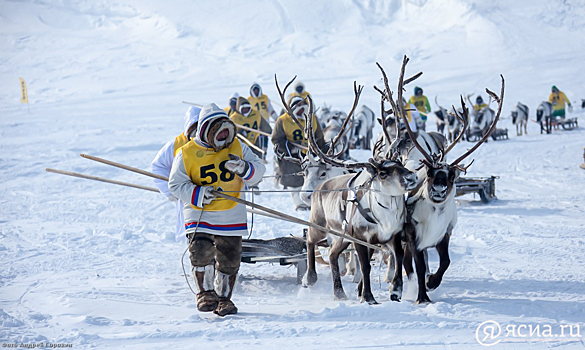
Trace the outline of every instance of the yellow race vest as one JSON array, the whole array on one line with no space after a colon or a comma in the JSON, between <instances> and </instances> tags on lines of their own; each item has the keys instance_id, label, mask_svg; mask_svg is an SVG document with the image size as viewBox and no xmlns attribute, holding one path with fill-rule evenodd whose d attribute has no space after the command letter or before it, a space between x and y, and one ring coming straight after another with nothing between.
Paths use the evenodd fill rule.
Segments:
<instances>
[{"instance_id":1,"label":"yellow race vest","mask_svg":"<svg viewBox=\"0 0 585 350\"><path fill-rule=\"evenodd\" d=\"M189 142L189 141L185 135L183 134L185 133L181 133L180 135L175 138L174 145L174 155L175 157L180 148Z\"/></svg>"},{"instance_id":2,"label":"yellow race vest","mask_svg":"<svg viewBox=\"0 0 585 350\"><path fill-rule=\"evenodd\" d=\"M304 132L305 123L304 119L298 119L303 127L301 130L291 117L286 113L279 118L282 118L282 123L285 134L288 141L296 143L308 147L308 141L305 137ZM317 122L315 118L313 118L313 130L317 130ZM302 152L304 155L307 151L303 149Z\"/></svg>"},{"instance_id":3,"label":"yellow race vest","mask_svg":"<svg viewBox=\"0 0 585 350\"><path fill-rule=\"evenodd\" d=\"M230 160L228 155L233 154L241 158L243 157L242 147L239 140L235 139L233 143L228 147L217 152L210 148L203 147L194 142L187 143L182 149L184 164L187 174L195 185L200 186L212 186L216 189L220 187L225 191L240 191L243 186L243 180L238 176L228 171L225 167L225 163ZM205 211L223 211L231 209L235 207L238 203L221 198L216 198L209 204L205 206ZM228 193L229 195L240 198L242 193ZM198 211L203 209L192 204L190 205Z\"/></svg>"},{"instance_id":4,"label":"yellow race vest","mask_svg":"<svg viewBox=\"0 0 585 350\"><path fill-rule=\"evenodd\" d=\"M267 96L263 94L258 97L248 96L248 100L253 107L255 109L260 112L260 114L265 120L269 120L270 116L270 114L268 110L268 105L269 101Z\"/></svg>"},{"instance_id":5,"label":"yellow race vest","mask_svg":"<svg viewBox=\"0 0 585 350\"><path fill-rule=\"evenodd\" d=\"M235 113L230 116L230 118L235 124L258 130L260 126L261 120L260 113L252 109L250 113L247 117L239 113ZM246 138L254 145L259 135L258 133L252 132L246 130L247 134Z\"/></svg>"}]
</instances>

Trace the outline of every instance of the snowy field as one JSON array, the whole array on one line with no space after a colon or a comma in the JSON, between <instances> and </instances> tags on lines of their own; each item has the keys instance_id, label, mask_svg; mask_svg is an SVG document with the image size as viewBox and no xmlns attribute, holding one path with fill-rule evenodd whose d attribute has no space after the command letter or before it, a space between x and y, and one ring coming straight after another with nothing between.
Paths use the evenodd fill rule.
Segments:
<instances>
[{"instance_id":1,"label":"snowy field","mask_svg":"<svg viewBox=\"0 0 585 350\"><path fill-rule=\"evenodd\" d=\"M531 1L429 0L255 1L195 2L142 0L102 1L0 1L0 342L4 344L70 343L72 348L181 349L331 349L363 348L454 349L484 348L475 337L479 325L490 320L503 327L495 349L585 348L585 171L580 168L585 140L584 128L541 135L537 124L529 122L527 136L517 137L508 115L519 100L530 107L533 120L538 103L547 98L553 83L568 95L582 125L585 121L580 99L585 97L585 5L579 0ZM366 85L361 102L379 111L379 98L372 86L381 82L375 62L381 62L395 87L403 54L412 58L406 75L425 72L415 84L422 87L434 106L434 95L444 107L457 103L460 94L483 94L486 87L499 92L499 73L507 82L500 128L510 128L510 140L486 143L476 151L468 176L496 176L497 200L485 205L472 195L457 197L459 220L451 241L451 265L439 289L429 293L433 304L415 305L417 281L406 281L403 302L391 302L383 268L377 262L372 269L372 292L381 305L360 304L349 275L342 279L349 301L334 301L329 267L318 266L319 282L308 290L296 284L295 268L270 264L242 265L233 300L241 312L224 318L199 313L182 273L181 257L187 243L174 241L174 207L158 194L47 173L44 168L57 168L151 186L151 179L81 158L81 152L146 169L162 145L180 133L187 101L225 105L233 91L247 97L250 84L258 81L272 100L277 98L273 75L277 73L282 85L296 73L320 106L325 102L347 112L351 106L353 80ZM252 238L270 238L302 234L303 227L255 216ZM306 219L309 213L293 211L289 194L269 193L255 198L257 203ZM19 104L19 76L27 81L30 105ZM451 154L460 155L472 144L465 142L456 146ZM523 337L528 327L539 327L539 336ZM431 268L437 268L438 256L430 252ZM273 181L264 181L260 189L273 189ZM354 152L352 156L364 160L368 152Z\"/></svg>"}]
</instances>

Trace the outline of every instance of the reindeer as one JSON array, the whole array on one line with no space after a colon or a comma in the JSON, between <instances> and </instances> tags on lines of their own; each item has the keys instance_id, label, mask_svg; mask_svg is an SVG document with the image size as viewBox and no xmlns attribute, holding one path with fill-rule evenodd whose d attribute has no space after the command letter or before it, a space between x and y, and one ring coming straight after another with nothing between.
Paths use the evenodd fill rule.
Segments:
<instances>
[{"instance_id":1,"label":"reindeer","mask_svg":"<svg viewBox=\"0 0 585 350\"><path fill-rule=\"evenodd\" d=\"M375 120L375 115L373 111L369 108L363 104L355 115L353 139L353 141L355 148L360 148L366 150L370 150L370 143L373 137L372 132L374 126Z\"/></svg>"},{"instance_id":2,"label":"reindeer","mask_svg":"<svg viewBox=\"0 0 585 350\"><path fill-rule=\"evenodd\" d=\"M326 124L323 130L324 140L326 143L330 143L330 150L343 159L349 158L350 131L345 131L341 132L343 124L347 125L346 121L351 122L351 115L349 116L341 111L332 111L326 121ZM340 137L342 142L338 143L333 141L335 138L340 139Z\"/></svg>"},{"instance_id":3,"label":"reindeer","mask_svg":"<svg viewBox=\"0 0 585 350\"><path fill-rule=\"evenodd\" d=\"M537 121L540 125L540 131L541 135L545 130L547 134L550 134L552 130L552 122L553 108L551 103L547 101L543 101L537 108L536 113Z\"/></svg>"},{"instance_id":4,"label":"reindeer","mask_svg":"<svg viewBox=\"0 0 585 350\"><path fill-rule=\"evenodd\" d=\"M494 119L495 112L488 105L477 112L473 120L473 123L469 129L467 137L467 141L476 141L484 137L489 129Z\"/></svg>"},{"instance_id":5,"label":"reindeer","mask_svg":"<svg viewBox=\"0 0 585 350\"><path fill-rule=\"evenodd\" d=\"M349 174L333 178L322 183L312 197L311 221L319 225L342 231L356 238L372 243L386 244L401 231L405 212L404 194L416 186L416 175L407 169L397 159L391 159L381 162L371 159L367 162L342 162L315 148L312 126L307 126L307 133L310 146L325 162L338 167L359 171L356 175ZM373 304L377 303L371 291L370 280L370 253L367 248L361 245L356 246L363 278L358 287L358 292L363 301ZM337 259L340 253L348 247L350 242L335 237L330 252L330 260L334 289L334 295L338 300L347 298L342 286ZM313 285L317 280L314 249L315 244L327 236L321 232L310 228L307 238L307 257L308 269L303 280L303 286ZM357 88L354 82L354 90L356 94L356 102L362 87ZM308 111L312 112L312 100L308 97L310 107ZM401 76L400 92L402 90L403 74ZM354 216L356 209L360 213Z\"/></svg>"},{"instance_id":6,"label":"reindeer","mask_svg":"<svg viewBox=\"0 0 585 350\"><path fill-rule=\"evenodd\" d=\"M445 134L444 130L445 128L447 114L447 110L440 105L439 105L437 96L435 96L435 102L439 110L438 110L434 112L436 119L437 132L442 133L440 134Z\"/></svg>"},{"instance_id":7,"label":"reindeer","mask_svg":"<svg viewBox=\"0 0 585 350\"><path fill-rule=\"evenodd\" d=\"M524 128L524 133L527 134L527 124L529 116L529 107L519 102L517 103L516 109L511 112L512 121L516 128L517 132L517 136L522 136L522 128Z\"/></svg>"},{"instance_id":8,"label":"reindeer","mask_svg":"<svg viewBox=\"0 0 585 350\"><path fill-rule=\"evenodd\" d=\"M427 290L433 290L439 286L450 263L448 248L450 237L457 222L457 212L454 198L456 191L455 181L461 173L465 173L473 161L466 167L458 165L488 139L489 135L494 131L502 110L505 83L502 75L502 81L500 97L486 88L486 92L498 103L497 112L489 128L474 146L450 164L444 161L445 156L457 142L450 144L444 153L429 154L419 145L407 124L407 130L413 141L415 146L424 156L423 164L426 176L421 186L411 192L407 201L408 213L403 233L408 245L408 250L404 257L403 263L408 275L412 275L412 256L414 256L418 281L418 289L417 303L429 303L430 299L427 294ZM440 258L440 264L437 271L425 278L427 268L423 251L430 247L436 247ZM464 122L468 116L468 111L461 96L463 114L457 116ZM404 118L404 112L400 111L401 117ZM401 269L396 275L402 276ZM402 246L395 246L398 251ZM463 129L468 128L466 122ZM401 265L397 264L397 271ZM400 256L400 250L396 255Z\"/></svg>"}]
</instances>

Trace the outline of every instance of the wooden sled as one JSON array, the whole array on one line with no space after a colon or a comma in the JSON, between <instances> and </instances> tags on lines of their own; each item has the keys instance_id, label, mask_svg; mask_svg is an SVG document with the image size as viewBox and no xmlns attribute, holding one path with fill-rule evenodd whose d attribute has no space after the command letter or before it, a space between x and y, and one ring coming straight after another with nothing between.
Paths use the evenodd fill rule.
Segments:
<instances>
[{"instance_id":1,"label":"wooden sled","mask_svg":"<svg viewBox=\"0 0 585 350\"><path fill-rule=\"evenodd\" d=\"M496 176L492 176L490 177L461 177L455 181L456 187L456 196L459 196L470 193L477 193L480 198L482 203L486 204L497 198L495 194L495 182Z\"/></svg>"},{"instance_id":2,"label":"wooden sled","mask_svg":"<svg viewBox=\"0 0 585 350\"><path fill-rule=\"evenodd\" d=\"M241 262L254 264L258 262L262 262L277 263L281 265L295 265L297 269L297 283L300 284L307 268L306 261L306 244L304 239L300 237L291 236L266 240L258 239L242 239L242 253Z\"/></svg>"}]
</instances>

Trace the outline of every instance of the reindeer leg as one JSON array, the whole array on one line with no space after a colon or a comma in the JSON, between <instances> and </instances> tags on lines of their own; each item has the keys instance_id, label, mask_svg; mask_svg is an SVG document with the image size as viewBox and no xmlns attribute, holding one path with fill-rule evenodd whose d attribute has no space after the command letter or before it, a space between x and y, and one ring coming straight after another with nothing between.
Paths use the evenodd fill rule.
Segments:
<instances>
[{"instance_id":1,"label":"reindeer leg","mask_svg":"<svg viewBox=\"0 0 585 350\"><path fill-rule=\"evenodd\" d=\"M365 301L369 304L378 304L373 295L371 291L370 276L371 267L370 260L370 253L368 248L362 245L356 244L355 247L359 257L360 265L362 272L362 302Z\"/></svg>"},{"instance_id":2,"label":"reindeer leg","mask_svg":"<svg viewBox=\"0 0 585 350\"><path fill-rule=\"evenodd\" d=\"M440 284L443 276L450 264L450 260L448 250L449 243L451 232L448 232L441 241L436 247L439 254L440 260L440 264L437 272L428 276L426 283L427 290L433 290L437 288Z\"/></svg>"},{"instance_id":3,"label":"reindeer leg","mask_svg":"<svg viewBox=\"0 0 585 350\"><path fill-rule=\"evenodd\" d=\"M413 273L414 275L413 258L412 253L410 249L409 244L406 244L403 248L404 255L403 256L403 266L409 280L412 279Z\"/></svg>"},{"instance_id":4,"label":"reindeer leg","mask_svg":"<svg viewBox=\"0 0 585 350\"><path fill-rule=\"evenodd\" d=\"M391 296L391 301L400 301L402 294L403 289L402 268L403 264L404 252L402 245L402 241L401 234L395 234L390 242L390 246L392 250L392 254L394 258L394 275L390 285L389 289Z\"/></svg>"},{"instance_id":5,"label":"reindeer leg","mask_svg":"<svg viewBox=\"0 0 585 350\"><path fill-rule=\"evenodd\" d=\"M334 294L336 300L346 300L347 296L344 291L342 286L341 277L339 269L339 255L349 246L350 242L339 239L333 243L330 249L330 254L329 258L333 282Z\"/></svg>"},{"instance_id":6,"label":"reindeer leg","mask_svg":"<svg viewBox=\"0 0 585 350\"><path fill-rule=\"evenodd\" d=\"M311 231L313 229L309 227L309 232L307 240L307 270L303 278L302 282L302 286L306 288L306 287L314 285L317 281L317 276L315 262L315 242L313 238L312 240L313 235Z\"/></svg>"},{"instance_id":7,"label":"reindeer leg","mask_svg":"<svg viewBox=\"0 0 585 350\"><path fill-rule=\"evenodd\" d=\"M406 223L403 228L404 233L409 245L409 249L414 257L415 263L418 282L418 296L416 302L418 304L430 303L431 302L427 294L425 282L426 268L426 264L423 251L418 251L416 245L416 229L412 223Z\"/></svg>"},{"instance_id":8,"label":"reindeer leg","mask_svg":"<svg viewBox=\"0 0 585 350\"><path fill-rule=\"evenodd\" d=\"M363 276L360 276L358 285L357 286L357 293L359 298L361 299L363 290ZM368 261L371 261L374 251L373 249L368 249L369 259ZM361 265L358 265L358 271L361 275L361 271L359 271L359 266ZM358 259L359 261L359 257L358 255ZM356 253L357 255L357 250Z\"/></svg>"}]
</instances>

